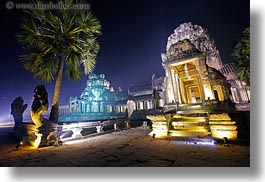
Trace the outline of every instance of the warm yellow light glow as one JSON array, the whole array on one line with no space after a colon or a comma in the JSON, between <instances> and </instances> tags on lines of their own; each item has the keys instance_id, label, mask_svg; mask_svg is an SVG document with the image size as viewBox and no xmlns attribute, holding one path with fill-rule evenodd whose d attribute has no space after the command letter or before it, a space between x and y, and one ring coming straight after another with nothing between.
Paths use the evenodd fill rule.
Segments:
<instances>
[{"instance_id":1,"label":"warm yellow light glow","mask_svg":"<svg viewBox=\"0 0 265 182\"><path fill-rule=\"evenodd\" d=\"M206 101L209 97L211 101L212 100L214 99L214 98L212 94L212 92L210 88L204 87L205 97Z\"/></svg>"},{"instance_id":2,"label":"warm yellow light glow","mask_svg":"<svg viewBox=\"0 0 265 182\"><path fill-rule=\"evenodd\" d=\"M230 140L236 140L237 138L237 126L235 125L236 123L235 121L231 121L231 119L227 113L223 113L221 114L211 114L209 120L210 128L212 133L212 137L218 139L222 139L225 137Z\"/></svg>"},{"instance_id":3,"label":"warm yellow light glow","mask_svg":"<svg viewBox=\"0 0 265 182\"><path fill-rule=\"evenodd\" d=\"M193 136L198 137L198 136L202 137L206 137L209 133L205 131L194 131L178 130L171 130L169 131L171 136L182 137L188 137Z\"/></svg>"},{"instance_id":4,"label":"warm yellow light glow","mask_svg":"<svg viewBox=\"0 0 265 182\"><path fill-rule=\"evenodd\" d=\"M147 116L146 117L146 118L151 120L154 121L166 121L165 115L149 115Z\"/></svg>"},{"instance_id":5,"label":"warm yellow light glow","mask_svg":"<svg viewBox=\"0 0 265 182\"><path fill-rule=\"evenodd\" d=\"M174 126L172 127L176 130L181 130L195 132L207 132L208 131L206 127L205 129L205 126Z\"/></svg>"},{"instance_id":6,"label":"warm yellow light glow","mask_svg":"<svg viewBox=\"0 0 265 182\"><path fill-rule=\"evenodd\" d=\"M158 123L153 123L152 126L155 127L167 127L167 123L165 122L156 122Z\"/></svg>"},{"instance_id":7,"label":"warm yellow light glow","mask_svg":"<svg viewBox=\"0 0 265 182\"><path fill-rule=\"evenodd\" d=\"M234 121L210 121L209 124L212 125L233 125L237 123Z\"/></svg>"},{"instance_id":8,"label":"warm yellow light glow","mask_svg":"<svg viewBox=\"0 0 265 182\"><path fill-rule=\"evenodd\" d=\"M235 125L212 125L210 126L211 130L223 130L232 131L237 129L237 126Z\"/></svg>"},{"instance_id":9,"label":"warm yellow light glow","mask_svg":"<svg viewBox=\"0 0 265 182\"><path fill-rule=\"evenodd\" d=\"M196 58L192 58L184 60L180 62L175 63L171 63L170 66L173 67L180 65L183 65L187 63L192 63L196 61L197 59L198 61L198 57L194 57Z\"/></svg>"},{"instance_id":10,"label":"warm yellow light glow","mask_svg":"<svg viewBox=\"0 0 265 182\"><path fill-rule=\"evenodd\" d=\"M231 121L231 119L227 113L224 113L220 114L211 114L209 120L212 121L216 121L214 120L219 121Z\"/></svg>"},{"instance_id":11,"label":"warm yellow light glow","mask_svg":"<svg viewBox=\"0 0 265 182\"><path fill-rule=\"evenodd\" d=\"M152 135L155 134L155 138L163 138L167 137L168 128L167 123L166 115L150 115L146 117L152 121L152 128L153 128L152 132L149 133L150 136L154 136Z\"/></svg>"},{"instance_id":12,"label":"warm yellow light glow","mask_svg":"<svg viewBox=\"0 0 265 182\"><path fill-rule=\"evenodd\" d=\"M221 130L212 130L212 137L218 139L224 139L222 138L227 137L228 140L236 140L237 138L237 133L238 133L237 131Z\"/></svg>"},{"instance_id":13,"label":"warm yellow light glow","mask_svg":"<svg viewBox=\"0 0 265 182\"><path fill-rule=\"evenodd\" d=\"M40 112L36 113L35 113L31 110L30 112L31 118L36 127L37 128L38 128L43 125L43 124L40 118L41 114L43 111L41 110Z\"/></svg>"},{"instance_id":14,"label":"warm yellow light glow","mask_svg":"<svg viewBox=\"0 0 265 182\"><path fill-rule=\"evenodd\" d=\"M163 138L167 137L167 130L156 129L154 130L153 128L153 131L149 133L149 136L153 136L153 134L155 134L155 138Z\"/></svg>"},{"instance_id":15,"label":"warm yellow light glow","mask_svg":"<svg viewBox=\"0 0 265 182\"><path fill-rule=\"evenodd\" d=\"M167 94L167 99L169 103L174 103L175 101L173 90L172 85L170 84L168 84L168 85L167 89L168 87L167 91L166 96Z\"/></svg>"},{"instance_id":16,"label":"warm yellow light glow","mask_svg":"<svg viewBox=\"0 0 265 182\"><path fill-rule=\"evenodd\" d=\"M174 113L173 118L182 118L184 116L179 114L175 114Z\"/></svg>"},{"instance_id":17,"label":"warm yellow light glow","mask_svg":"<svg viewBox=\"0 0 265 182\"><path fill-rule=\"evenodd\" d=\"M33 145L35 148L38 148L40 144L42 136L42 134L36 133L35 132L36 137L37 137L34 142Z\"/></svg>"},{"instance_id":18,"label":"warm yellow light glow","mask_svg":"<svg viewBox=\"0 0 265 182\"><path fill-rule=\"evenodd\" d=\"M192 121L174 121L170 124L173 126L183 126L196 125L205 124L206 121L204 120L194 121L190 120Z\"/></svg>"},{"instance_id":19,"label":"warm yellow light glow","mask_svg":"<svg viewBox=\"0 0 265 182\"><path fill-rule=\"evenodd\" d=\"M218 93L219 101L224 101L224 97L223 90L221 86L222 85L215 85L214 87L213 85L213 90L217 91ZM216 98L215 98L216 100L218 99Z\"/></svg>"},{"instance_id":20,"label":"warm yellow light glow","mask_svg":"<svg viewBox=\"0 0 265 182\"><path fill-rule=\"evenodd\" d=\"M181 119L186 120L190 120L199 121L197 122L202 121L206 121L207 117L198 117L186 116L182 116Z\"/></svg>"}]
</instances>

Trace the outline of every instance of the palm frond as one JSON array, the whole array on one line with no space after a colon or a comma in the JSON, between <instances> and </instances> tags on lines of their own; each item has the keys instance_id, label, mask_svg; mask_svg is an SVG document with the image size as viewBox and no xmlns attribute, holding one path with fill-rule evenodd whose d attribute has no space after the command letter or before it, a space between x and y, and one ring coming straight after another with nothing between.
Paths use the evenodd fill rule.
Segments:
<instances>
[{"instance_id":1,"label":"palm frond","mask_svg":"<svg viewBox=\"0 0 265 182\"><path fill-rule=\"evenodd\" d=\"M94 69L96 61L96 55L99 51L99 47L96 37L101 34L101 28L100 23L93 15L91 11L83 9L79 10L62 9L60 10L48 10L35 9L31 10L27 10L27 15L28 17L21 26L21 31L17 37L19 42L22 44L25 52L20 58L26 70L32 72L36 77L46 81L50 81L55 78L59 68L59 60L63 57L69 56L69 58L65 63L65 70L70 80L76 80L81 78L81 70L80 72L81 65L83 65L85 74L89 73ZM67 3L74 3L75 1L71 0L67 0Z\"/></svg>"}]
</instances>

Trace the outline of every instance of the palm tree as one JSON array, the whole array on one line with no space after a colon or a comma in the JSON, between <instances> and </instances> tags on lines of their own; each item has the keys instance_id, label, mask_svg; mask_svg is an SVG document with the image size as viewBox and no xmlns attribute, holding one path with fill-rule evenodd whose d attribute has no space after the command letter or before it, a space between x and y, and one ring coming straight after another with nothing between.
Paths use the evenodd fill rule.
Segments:
<instances>
[{"instance_id":1,"label":"palm tree","mask_svg":"<svg viewBox=\"0 0 265 182\"><path fill-rule=\"evenodd\" d=\"M25 69L33 73L35 77L47 82L49 82L56 79L52 104L52 108L49 121L57 122L59 114L58 109L60 90L63 73L65 71L69 79L75 81L81 79L81 72L80 67L83 66L85 74L89 74L94 68L96 60L96 55L99 50L99 45L96 39L101 33L101 27L100 23L92 14L90 10L86 9L59 9L53 10L31 9L26 11L26 17L21 26L21 31L18 35L18 40L22 45L25 52L21 57L21 60ZM73 4L74 0L69 0L68 3Z\"/></svg>"}]
</instances>

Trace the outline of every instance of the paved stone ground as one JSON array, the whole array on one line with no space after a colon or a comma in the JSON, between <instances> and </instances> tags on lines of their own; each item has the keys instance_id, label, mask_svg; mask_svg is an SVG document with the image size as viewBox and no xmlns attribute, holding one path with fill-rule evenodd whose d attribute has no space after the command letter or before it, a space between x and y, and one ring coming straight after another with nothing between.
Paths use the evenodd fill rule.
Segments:
<instances>
[{"instance_id":1,"label":"paved stone ground","mask_svg":"<svg viewBox=\"0 0 265 182\"><path fill-rule=\"evenodd\" d=\"M67 142L62 146L56 147L50 147L42 148L37 150L26 147L22 147L21 150L16 151L14 146L8 145L0 147L0 166L67 166L71 167L76 166L110 167L121 166L136 166L159 167L163 166L168 167L225 167L250 167L250 147L242 145L233 145L225 146L221 144L212 145L192 144L188 144L184 142L173 140L152 139L148 134L150 131L149 129L135 128L130 129L75 141Z\"/></svg>"}]
</instances>

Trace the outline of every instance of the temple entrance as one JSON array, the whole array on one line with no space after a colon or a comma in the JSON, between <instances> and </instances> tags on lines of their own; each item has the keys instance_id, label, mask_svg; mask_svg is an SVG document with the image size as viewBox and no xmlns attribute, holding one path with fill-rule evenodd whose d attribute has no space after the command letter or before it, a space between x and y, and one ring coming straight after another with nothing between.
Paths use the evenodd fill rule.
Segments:
<instances>
[{"instance_id":1,"label":"temple entrance","mask_svg":"<svg viewBox=\"0 0 265 182\"><path fill-rule=\"evenodd\" d=\"M220 101L219 98L218 91L216 90L214 90L214 94L215 98L216 101Z\"/></svg>"},{"instance_id":2,"label":"temple entrance","mask_svg":"<svg viewBox=\"0 0 265 182\"><path fill-rule=\"evenodd\" d=\"M188 89L188 97L189 97L188 99L189 103L197 103L201 102L201 97L200 92L198 86L189 86Z\"/></svg>"},{"instance_id":3,"label":"temple entrance","mask_svg":"<svg viewBox=\"0 0 265 182\"><path fill-rule=\"evenodd\" d=\"M204 98L204 90L202 86L201 80L201 76L195 65L198 60L198 58L192 58L194 59L189 59L182 62L177 63L173 64L170 65L171 71L172 82L173 90L175 101L177 101L181 104L186 104L201 103Z\"/></svg>"}]
</instances>

